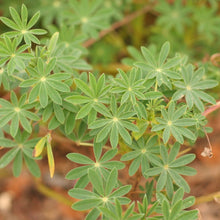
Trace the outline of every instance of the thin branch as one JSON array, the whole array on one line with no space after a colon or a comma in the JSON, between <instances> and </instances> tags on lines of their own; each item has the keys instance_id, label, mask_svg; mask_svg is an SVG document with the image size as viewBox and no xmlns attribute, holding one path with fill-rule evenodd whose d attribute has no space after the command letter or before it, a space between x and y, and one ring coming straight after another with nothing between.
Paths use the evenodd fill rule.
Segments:
<instances>
[{"instance_id":1,"label":"thin branch","mask_svg":"<svg viewBox=\"0 0 220 220\"><path fill-rule=\"evenodd\" d=\"M220 191L213 193L203 196L199 197L196 198L196 201L194 205L197 205L203 203L212 201L216 199L216 198L220 198Z\"/></svg>"},{"instance_id":2,"label":"thin branch","mask_svg":"<svg viewBox=\"0 0 220 220\"><path fill-rule=\"evenodd\" d=\"M142 15L143 14L148 13L146 12L151 11L154 5L153 3L153 5L149 5L139 10L134 12L134 13L128 15L121 20L116 22L109 28L100 32L99 37L96 39L90 39L83 44L84 47L88 47L95 43L95 42L99 40L109 33L112 32L117 29L129 23L136 18Z\"/></svg>"},{"instance_id":3,"label":"thin branch","mask_svg":"<svg viewBox=\"0 0 220 220\"><path fill-rule=\"evenodd\" d=\"M47 197L51 198L65 205L70 206L73 204L74 200L69 199L61 194L57 192L46 186L38 181L36 181L36 186L37 190Z\"/></svg>"},{"instance_id":4,"label":"thin branch","mask_svg":"<svg viewBox=\"0 0 220 220\"><path fill-rule=\"evenodd\" d=\"M216 110L220 108L220 101L216 101L218 102L214 105L206 109L202 114L202 115L206 116Z\"/></svg>"}]
</instances>

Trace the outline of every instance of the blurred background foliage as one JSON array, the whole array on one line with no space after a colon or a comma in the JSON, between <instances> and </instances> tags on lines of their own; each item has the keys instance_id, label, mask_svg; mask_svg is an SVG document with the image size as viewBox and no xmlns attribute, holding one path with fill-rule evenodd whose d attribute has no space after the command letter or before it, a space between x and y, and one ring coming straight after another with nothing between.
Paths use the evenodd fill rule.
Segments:
<instances>
[{"instance_id":1,"label":"blurred background foliage","mask_svg":"<svg viewBox=\"0 0 220 220\"><path fill-rule=\"evenodd\" d=\"M36 26L48 30L47 36L42 37L42 41L48 39L54 32L59 31L60 35L59 41L63 42L65 46L75 51L75 49L80 50L82 54L93 67L93 71L115 74L118 67L127 70L132 61L132 57L136 57L141 46L149 46L157 53L157 49L166 41L171 42L171 55L177 52L182 56L187 55L191 62L199 66L202 61L206 66L206 77L211 78L220 79L220 71L218 65L213 65L211 56L219 52L220 48L220 0L156 0L111 0L80 0L80 5L76 4L76 0L0 0L0 15L10 17L8 8L11 6L20 12L20 7L23 2L27 6L30 18L37 10L41 12L40 20ZM89 47L88 40L99 38L99 32L109 28L118 21L120 28L116 28L108 34L98 40ZM120 21L128 19L134 13L141 10L148 6L147 12L129 22L125 25L120 25ZM0 23L0 35L9 29L2 23ZM78 45L86 45L87 49ZM141 53L137 56L142 59ZM85 65L85 69L91 68Z\"/></svg>"}]
</instances>

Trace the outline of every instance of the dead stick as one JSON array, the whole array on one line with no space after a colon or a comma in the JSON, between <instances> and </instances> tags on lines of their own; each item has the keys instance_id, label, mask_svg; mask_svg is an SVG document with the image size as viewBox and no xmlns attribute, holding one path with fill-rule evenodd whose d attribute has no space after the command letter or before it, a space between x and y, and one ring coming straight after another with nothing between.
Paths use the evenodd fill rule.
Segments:
<instances>
[{"instance_id":1,"label":"dead stick","mask_svg":"<svg viewBox=\"0 0 220 220\"><path fill-rule=\"evenodd\" d=\"M109 33L129 23L136 18L143 14L148 12L148 11L152 10L153 5L149 5L145 7L131 14L130 14L123 19L117 22L116 22L109 28L100 32L99 37L96 39L90 39L83 44L84 47L88 47L95 43L95 42L99 40Z\"/></svg>"}]
</instances>

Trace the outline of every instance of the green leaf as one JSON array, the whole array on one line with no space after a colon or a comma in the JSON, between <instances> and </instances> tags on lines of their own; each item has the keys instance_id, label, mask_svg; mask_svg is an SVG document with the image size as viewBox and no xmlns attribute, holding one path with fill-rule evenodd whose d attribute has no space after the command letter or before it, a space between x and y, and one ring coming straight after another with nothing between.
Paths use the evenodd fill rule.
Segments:
<instances>
[{"instance_id":1,"label":"green leaf","mask_svg":"<svg viewBox=\"0 0 220 220\"><path fill-rule=\"evenodd\" d=\"M22 3L21 12L21 19L24 26L26 25L28 17L28 12L27 7L23 4Z\"/></svg>"},{"instance_id":2,"label":"green leaf","mask_svg":"<svg viewBox=\"0 0 220 220\"><path fill-rule=\"evenodd\" d=\"M70 96L64 99L67 101L74 104L81 104L88 103L91 99L85 96L77 95L72 95L74 96Z\"/></svg>"},{"instance_id":3,"label":"green leaf","mask_svg":"<svg viewBox=\"0 0 220 220\"><path fill-rule=\"evenodd\" d=\"M164 200L162 204L162 208L164 220L168 220L170 215L170 210L169 212L170 208L169 204L167 200Z\"/></svg>"},{"instance_id":4,"label":"green leaf","mask_svg":"<svg viewBox=\"0 0 220 220\"><path fill-rule=\"evenodd\" d=\"M154 167L147 169L145 173L145 176L155 176L162 172L162 168L160 167Z\"/></svg>"},{"instance_id":5,"label":"green leaf","mask_svg":"<svg viewBox=\"0 0 220 220\"><path fill-rule=\"evenodd\" d=\"M165 42L162 47L159 55L159 58L158 63L160 67L165 61L169 53L170 49L170 43L169 42Z\"/></svg>"},{"instance_id":6,"label":"green leaf","mask_svg":"<svg viewBox=\"0 0 220 220\"><path fill-rule=\"evenodd\" d=\"M39 11L35 13L28 23L26 28L29 29L34 26L37 22L40 16L40 12Z\"/></svg>"},{"instance_id":7,"label":"green leaf","mask_svg":"<svg viewBox=\"0 0 220 220\"><path fill-rule=\"evenodd\" d=\"M64 113L63 110L60 105L58 105L54 103L53 106L55 115L58 121L62 124L64 123L65 119Z\"/></svg>"},{"instance_id":8,"label":"green leaf","mask_svg":"<svg viewBox=\"0 0 220 220\"><path fill-rule=\"evenodd\" d=\"M27 119L27 118L22 115L24 114L19 114L20 121L22 126L27 132L31 133L32 132L32 128L30 123Z\"/></svg>"},{"instance_id":9,"label":"green leaf","mask_svg":"<svg viewBox=\"0 0 220 220\"><path fill-rule=\"evenodd\" d=\"M159 192L160 191L163 189L167 181L167 171L165 170L164 169L161 173L157 182L156 190Z\"/></svg>"},{"instance_id":10,"label":"green leaf","mask_svg":"<svg viewBox=\"0 0 220 220\"><path fill-rule=\"evenodd\" d=\"M48 128L49 130L53 130L58 127L60 126L60 122L57 120L55 116L53 116L49 123Z\"/></svg>"},{"instance_id":11,"label":"green leaf","mask_svg":"<svg viewBox=\"0 0 220 220\"><path fill-rule=\"evenodd\" d=\"M176 142L172 147L169 153L168 159L169 163L172 163L175 159L177 156L179 152L180 146L180 144Z\"/></svg>"},{"instance_id":12,"label":"green leaf","mask_svg":"<svg viewBox=\"0 0 220 220\"><path fill-rule=\"evenodd\" d=\"M18 131L19 125L19 115L17 114L16 113L12 119L11 125L10 128L10 134L13 136L11 137L15 137Z\"/></svg>"},{"instance_id":13,"label":"green leaf","mask_svg":"<svg viewBox=\"0 0 220 220\"><path fill-rule=\"evenodd\" d=\"M56 80L53 80L48 77L47 83L53 88L58 91L64 92L68 92L70 91L69 86L64 83L65 82L60 82Z\"/></svg>"},{"instance_id":14,"label":"green leaf","mask_svg":"<svg viewBox=\"0 0 220 220\"><path fill-rule=\"evenodd\" d=\"M190 220L188 219L193 220L197 220L198 218L198 210L192 210L185 212L178 216L178 220Z\"/></svg>"},{"instance_id":15,"label":"green leaf","mask_svg":"<svg viewBox=\"0 0 220 220\"><path fill-rule=\"evenodd\" d=\"M110 219L117 219L117 216L111 211L107 208L103 207L98 208L100 209L104 216L108 217Z\"/></svg>"},{"instance_id":16,"label":"green leaf","mask_svg":"<svg viewBox=\"0 0 220 220\"><path fill-rule=\"evenodd\" d=\"M102 200L100 199L86 199L81 201L80 201L73 204L72 207L72 208L76 210L81 211L89 209L96 207L98 207L102 202Z\"/></svg>"},{"instance_id":17,"label":"green leaf","mask_svg":"<svg viewBox=\"0 0 220 220\"><path fill-rule=\"evenodd\" d=\"M135 174L139 167L141 163L141 157L138 157L134 159L129 168L129 176L133 176Z\"/></svg>"},{"instance_id":18,"label":"green leaf","mask_svg":"<svg viewBox=\"0 0 220 220\"><path fill-rule=\"evenodd\" d=\"M95 189L100 195L104 195L103 182L102 178L95 170L91 169L89 169L88 174L89 179Z\"/></svg>"},{"instance_id":19,"label":"green leaf","mask_svg":"<svg viewBox=\"0 0 220 220\"><path fill-rule=\"evenodd\" d=\"M70 114L69 112L66 118L64 126L65 126L65 132L66 134L70 134L73 130L75 126L75 114L70 112Z\"/></svg>"},{"instance_id":20,"label":"green leaf","mask_svg":"<svg viewBox=\"0 0 220 220\"><path fill-rule=\"evenodd\" d=\"M40 169L39 168L37 164L34 160L30 158L25 155L24 154L25 163L32 175L36 177L40 177L41 175Z\"/></svg>"},{"instance_id":21,"label":"green leaf","mask_svg":"<svg viewBox=\"0 0 220 220\"><path fill-rule=\"evenodd\" d=\"M217 86L218 84L219 83L215 80L204 80L206 81L201 81L194 84L193 87L195 89L200 89L204 90L205 89L209 89Z\"/></svg>"},{"instance_id":22,"label":"green leaf","mask_svg":"<svg viewBox=\"0 0 220 220\"><path fill-rule=\"evenodd\" d=\"M106 180L105 195L107 196L111 193L116 184L118 176L118 172L116 168L113 168L108 177L107 182Z\"/></svg>"},{"instance_id":23,"label":"green leaf","mask_svg":"<svg viewBox=\"0 0 220 220\"><path fill-rule=\"evenodd\" d=\"M19 150L19 148L14 148L4 154L1 158L0 161L0 168L4 168L6 166L14 159Z\"/></svg>"},{"instance_id":24,"label":"green leaf","mask_svg":"<svg viewBox=\"0 0 220 220\"><path fill-rule=\"evenodd\" d=\"M141 47L141 50L143 55L146 60L147 61L153 66L157 65L156 64L155 60L153 56L150 51L146 48L145 47Z\"/></svg>"},{"instance_id":25,"label":"green leaf","mask_svg":"<svg viewBox=\"0 0 220 220\"><path fill-rule=\"evenodd\" d=\"M22 153L20 150L16 155L14 159L13 166L13 174L16 178L17 177L20 175L22 167Z\"/></svg>"},{"instance_id":26,"label":"green leaf","mask_svg":"<svg viewBox=\"0 0 220 220\"><path fill-rule=\"evenodd\" d=\"M110 112L104 105L100 103L95 103L97 104L93 106L95 110L105 116L110 117L112 116Z\"/></svg>"},{"instance_id":27,"label":"green leaf","mask_svg":"<svg viewBox=\"0 0 220 220\"><path fill-rule=\"evenodd\" d=\"M50 52L51 55L54 51L57 45L57 43L59 36L59 32L55 32L52 36L49 42L48 49ZM38 20L40 13L37 14L37 13L33 16L32 20L34 17L34 21L32 22L33 24L35 20L36 21Z\"/></svg>"},{"instance_id":28,"label":"green leaf","mask_svg":"<svg viewBox=\"0 0 220 220\"><path fill-rule=\"evenodd\" d=\"M104 167L109 169L113 169L114 167L118 169L122 169L126 166L121 162L117 161L111 161L103 163L103 165Z\"/></svg>"},{"instance_id":29,"label":"green leaf","mask_svg":"<svg viewBox=\"0 0 220 220\"><path fill-rule=\"evenodd\" d=\"M161 92L149 91L151 92L147 92L144 94L146 99L149 100L153 99L157 99L163 97L163 94Z\"/></svg>"},{"instance_id":30,"label":"green leaf","mask_svg":"<svg viewBox=\"0 0 220 220\"><path fill-rule=\"evenodd\" d=\"M60 95L55 89L48 85L47 86L47 91L49 96L53 102L59 105L62 105L62 99Z\"/></svg>"},{"instance_id":31,"label":"green leaf","mask_svg":"<svg viewBox=\"0 0 220 220\"><path fill-rule=\"evenodd\" d=\"M93 192L88 191L88 190L78 188L74 188L70 190L69 189L68 194L72 197L78 199L85 199L92 198L96 198L99 196Z\"/></svg>"},{"instance_id":32,"label":"green leaf","mask_svg":"<svg viewBox=\"0 0 220 220\"><path fill-rule=\"evenodd\" d=\"M186 166L182 167L172 168L173 169L179 173L179 174L183 175L192 176L196 174L197 173L196 169L195 169L191 167Z\"/></svg>"},{"instance_id":33,"label":"green leaf","mask_svg":"<svg viewBox=\"0 0 220 220\"><path fill-rule=\"evenodd\" d=\"M86 217L85 220L96 219L99 217L100 213L99 209L95 208L91 210Z\"/></svg>"},{"instance_id":34,"label":"green leaf","mask_svg":"<svg viewBox=\"0 0 220 220\"><path fill-rule=\"evenodd\" d=\"M99 120L98 120L94 122L93 121L90 125L89 123L89 129L95 129L100 128L104 126L110 122L110 120L108 119L101 119Z\"/></svg>"},{"instance_id":35,"label":"green leaf","mask_svg":"<svg viewBox=\"0 0 220 220\"><path fill-rule=\"evenodd\" d=\"M182 207L183 201L181 200L179 200L172 208L170 215L170 219L173 219L177 218L178 215L182 209Z\"/></svg>"},{"instance_id":36,"label":"green leaf","mask_svg":"<svg viewBox=\"0 0 220 220\"><path fill-rule=\"evenodd\" d=\"M88 169L92 166L90 165L88 166L84 166L78 167L74 169L73 169L66 174L65 178L69 180L73 180L81 177L85 175L86 174L87 174Z\"/></svg>"},{"instance_id":37,"label":"green leaf","mask_svg":"<svg viewBox=\"0 0 220 220\"><path fill-rule=\"evenodd\" d=\"M123 186L113 192L110 196L110 198L120 197L125 195L126 194L131 190L132 186L130 185L125 185L127 186Z\"/></svg>"},{"instance_id":38,"label":"green leaf","mask_svg":"<svg viewBox=\"0 0 220 220\"><path fill-rule=\"evenodd\" d=\"M4 138L0 138L0 141L1 147L7 147L8 148L16 146L16 143L9 139Z\"/></svg>"},{"instance_id":39,"label":"green leaf","mask_svg":"<svg viewBox=\"0 0 220 220\"><path fill-rule=\"evenodd\" d=\"M182 176L180 176L177 172L172 169L169 169L168 171L170 175L175 182L178 186L183 187L184 191L188 193L190 192L190 188L189 186Z\"/></svg>"},{"instance_id":40,"label":"green leaf","mask_svg":"<svg viewBox=\"0 0 220 220\"><path fill-rule=\"evenodd\" d=\"M194 119L188 118L181 118L183 119L179 119L173 123L175 124L173 125L182 126L190 126L195 125L196 121Z\"/></svg>"},{"instance_id":41,"label":"green leaf","mask_svg":"<svg viewBox=\"0 0 220 220\"><path fill-rule=\"evenodd\" d=\"M92 164L95 162L89 158L88 157L78 153L69 153L68 155L67 153L67 158L72 161L76 163L83 164Z\"/></svg>"},{"instance_id":42,"label":"green leaf","mask_svg":"<svg viewBox=\"0 0 220 220\"><path fill-rule=\"evenodd\" d=\"M76 119L80 119L86 117L88 115L92 108L92 104L91 103L87 103L89 104L84 105L77 114L76 117Z\"/></svg>"},{"instance_id":43,"label":"green leaf","mask_svg":"<svg viewBox=\"0 0 220 220\"><path fill-rule=\"evenodd\" d=\"M0 127L4 127L11 119L11 117L12 119L14 114L15 114L14 110L13 112L11 111L6 115L4 115L3 119L2 117L0 123Z\"/></svg>"},{"instance_id":44,"label":"green leaf","mask_svg":"<svg viewBox=\"0 0 220 220\"><path fill-rule=\"evenodd\" d=\"M99 132L96 137L96 140L98 143L104 140L108 135L110 131L111 127L108 123L107 125L104 126Z\"/></svg>"},{"instance_id":45,"label":"green leaf","mask_svg":"<svg viewBox=\"0 0 220 220\"><path fill-rule=\"evenodd\" d=\"M83 92L88 96L91 97L92 93L93 94L91 90L85 82L79 79L75 79L76 86Z\"/></svg>"},{"instance_id":46,"label":"green leaf","mask_svg":"<svg viewBox=\"0 0 220 220\"><path fill-rule=\"evenodd\" d=\"M119 124L118 127L118 131L121 136L126 143L131 144L132 142L132 141L131 137L129 133L124 127Z\"/></svg>"},{"instance_id":47,"label":"green leaf","mask_svg":"<svg viewBox=\"0 0 220 220\"><path fill-rule=\"evenodd\" d=\"M10 7L9 6L10 13L14 21L16 22L19 27L22 27L22 24L21 19L18 13L15 9L16 8Z\"/></svg>"},{"instance_id":48,"label":"green leaf","mask_svg":"<svg viewBox=\"0 0 220 220\"><path fill-rule=\"evenodd\" d=\"M112 150L108 150L102 157L100 161L101 162L105 162L110 160L117 154L118 150L116 149L110 149Z\"/></svg>"},{"instance_id":49,"label":"green leaf","mask_svg":"<svg viewBox=\"0 0 220 220\"><path fill-rule=\"evenodd\" d=\"M110 142L112 147L115 148L116 148L119 140L118 137L118 131L119 133L118 129L119 130L117 125L114 123L112 127L112 128L109 126L111 129L110 138Z\"/></svg>"},{"instance_id":50,"label":"green leaf","mask_svg":"<svg viewBox=\"0 0 220 220\"><path fill-rule=\"evenodd\" d=\"M130 152L129 152L123 155L120 160L122 161L126 161L131 160L135 158L141 154L141 152L137 151L132 151Z\"/></svg>"},{"instance_id":51,"label":"green leaf","mask_svg":"<svg viewBox=\"0 0 220 220\"><path fill-rule=\"evenodd\" d=\"M16 25L18 24L16 24L12 21L9 19L5 17L0 17L0 20L7 26L14 30L15 30L19 31L19 27Z\"/></svg>"},{"instance_id":52,"label":"green leaf","mask_svg":"<svg viewBox=\"0 0 220 220\"><path fill-rule=\"evenodd\" d=\"M184 155L179 158L178 158L170 164L170 166L175 167L183 166L187 164L192 162L195 158L196 156L193 154L186 154L188 155Z\"/></svg>"}]
</instances>

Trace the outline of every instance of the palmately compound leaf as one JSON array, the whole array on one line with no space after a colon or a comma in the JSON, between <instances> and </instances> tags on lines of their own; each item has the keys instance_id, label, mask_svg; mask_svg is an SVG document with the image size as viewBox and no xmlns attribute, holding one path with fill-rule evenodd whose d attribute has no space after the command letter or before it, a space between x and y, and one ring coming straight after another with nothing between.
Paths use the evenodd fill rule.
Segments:
<instances>
[{"instance_id":1,"label":"palmately compound leaf","mask_svg":"<svg viewBox=\"0 0 220 220\"><path fill-rule=\"evenodd\" d=\"M170 90L172 87L171 79L179 79L180 77L179 73L174 69L180 62L181 61L179 57L174 57L170 59L167 58L170 50L170 44L169 42L165 42L161 48L159 55L159 59L156 59L155 57L149 49L144 47L141 48L142 52L143 55L146 61L144 62L137 62L136 61L135 66L139 67L146 76L147 79L155 79L156 85L157 83L160 87L164 83Z\"/></svg>"},{"instance_id":2,"label":"palmately compound leaf","mask_svg":"<svg viewBox=\"0 0 220 220\"><path fill-rule=\"evenodd\" d=\"M29 133L33 132L32 131L31 120L38 121L39 117L35 114L30 111L27 110L33 108L25 103L26 99L27 99L27 95L25 93L18 101L17 97L13 91L11 93L11 102L7 101L3 99L0 99L0 105L2 106L0 110L0 117L1 121L0 123L0 127L4 127L5 125L11 121L10 128L10 134L14 137L15 137L19 129L19 122L25 130Z\"/></svg>"},{"instance_id":3,"label":"palmately compound leaf","mask_svg":"<svg viewBox=\"0 0 220 220\"><path fill-rule=\"evenodd\" d=\"M87 190L76 188L72 189L69 191L69 195L75 198L83 199L73 204L72 208L78 210L85 210L96 207L98 208L100 207L112 205L115 203L115 199L118 199L122 204L126 204L130 202L131 201L127 198L122 196L128 193L131 189L131 185L122 186L118 188L116 187L117 177L118 177L117 172L118 172L116 168L113 168L111 172L108 174L106 179L103 178L97 170L91 169L92 168L88 169L88 175L89 179L92 184L94 191L95 192L91 192ZM116 190L112 190L116 188Z\"/></svg>"},{"instance_id":4,"label":"palmately compound leaf","mask_svg":"<svg viewBox=\"0 0 220 220\"><path fill-rule=\"evenodd\" d=\"M173 94L173 98L174 100L178 100L184 96L186 100L186 102L189 108L191 108L195 105L199 110L201 112L203 112L205 108L204 107L204 103L201 101L204 101L210 103L215 104L216 102L214 98L203 91L201 90L204 90L212 88L218 85L218 82L214 80L209 80L203 79L204 73L205 73L203 68L200 68L197 70L195 72L192 65L188 65L187 67L183 67L182 70L182 75L183 81L177 81L173 84L177 87L177 91Z\"/></svg>"},{"instance_id":5,"label":"palmately compound leaf","mask_svg":"<svg viewBox=\"0 0 220 220\"><path fill-rule=\"evenodd\" d=\"M179 107L179 109L175 111L176 107L175 102L171 102L167 111L164 109L161 110L161 115L162 113L163 118L159 118L159 117L156 118L159 123L160 124L153 125L152 130L153 131L157 132L158 131L163 130L163 143L167 143L169 139L171 134L173 135L176 140L180 143L184 143L184 137L185 137L195 141L196 137L192 131L187 128L187 127L194 126L197 122L193 119L184 117L184 113L186 113L186 106Z\"/></svg>"},{"instance_id":6,"label":"palmately compound leaf","mask_svg":"<svg viewBox=\"0 0 220 220\"><path fill-rule=\"evenodd\" d=\"M31 135L24 131L22 134L19 130L16 136L15 136L13 141L9 139L3 138L0 139L2 149L3 148L10 148L10 150L5 153L0 159L0 168L3 168L13 161L13 172L14 176L18 177L21 173L23 164L23 160L24 161L27 167L33 176L38 177L41 175L40 170L36 162L34 157L32 156L33 154L35 144L38 142L39 138L36 138L28 140L30 136Z\"/></svg>"},{"instance_id":7,"label":"palmately compound leaf","mask_svg":"<svg viewBox=\"0 0 220 220\"><path fill-rule=\"evenodd\" d=\"M152 157L150 158L151 162L151 163L155 166L146 170L145 175L146 177L150 176L154 176L159 174L159 176L156 187L157 191L160 191L165 187L167 191L170 191L172 195L174 189L173 185L173 181L178 186L183 188L185 192L189 192L190 188L186 181L184 179L180 174L184 174L184 169L188 169L186 165L190 163L195 159L195 155L191 154L185 155L176 159L175 159L177 155L177 152L179 152L180 146L178 143L175 143L168 155L168 151L167 148L163 145L160 146L160 154L162 158L158 160L158 162ZM194 168L192 174L193 175L196 173Z\"/></svg>"},{"instance_id":8,"label":"palmately compound leaf","mask_svg":"<svg viewBox=\"0 0 220 220\"><path fill-rule=\"evenodd\" d=\"M28 23L27 19L28 21L28 12L27 7L23 4L22 3L21 12L21 17L18 13L13 7L10 7L10 12L12 19L12 20L9 19L5 17L0 17L0 20L7 26L14 30L6 33L6 35L12 38L12 37L17 39L19 43L24 39L25 43L29 45L31 45L32 42L36 44L40 44L40 43L39 39L34 35L43 35L47 33L47 31L42 29L32 29L32 28L37 22L40 16L40 12L36 12L30 20Z\"/></svg>"}]
</instances>

